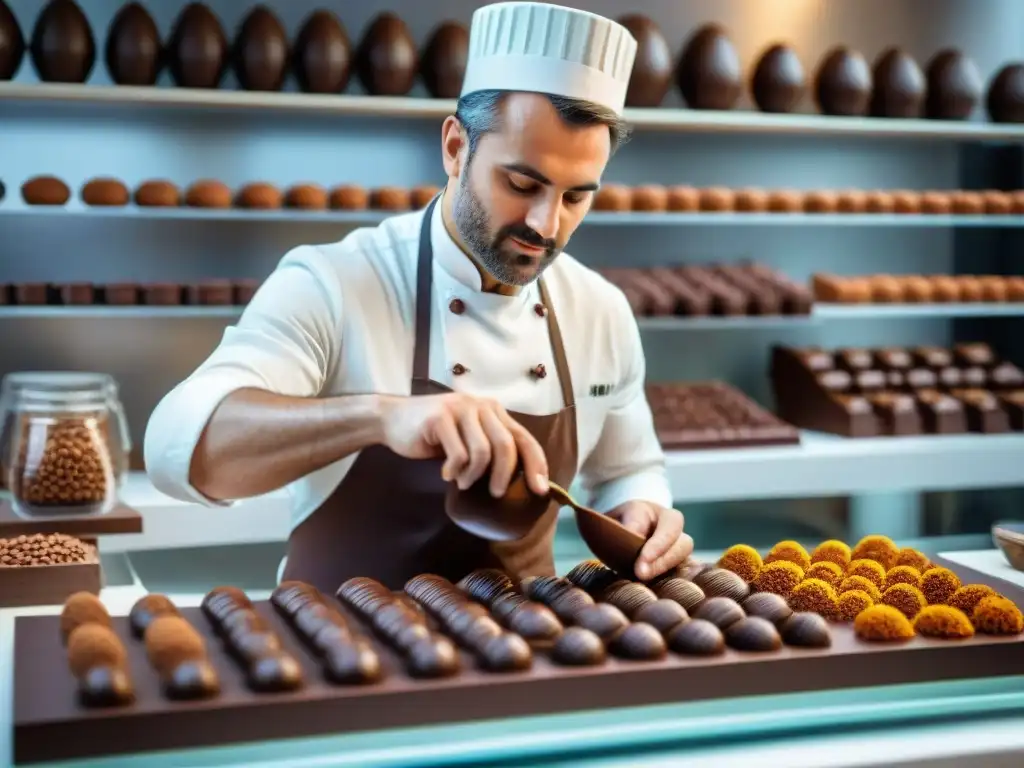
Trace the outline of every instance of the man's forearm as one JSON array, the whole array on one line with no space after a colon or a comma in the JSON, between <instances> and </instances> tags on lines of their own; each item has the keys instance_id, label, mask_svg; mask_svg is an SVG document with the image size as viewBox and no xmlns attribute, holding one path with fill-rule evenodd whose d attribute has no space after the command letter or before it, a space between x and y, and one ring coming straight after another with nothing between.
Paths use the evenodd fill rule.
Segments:
<instances>
[{"instance_id":1,"label":"man's forearm","mask_svg":"<svg viewBox=\"0 0 1024 768\"><path fill-rule=\"evenodd\" d=\"M222 500L245 498L273 491L362 449L381 442L383 438L381 411L383 398L376 395L361 395L319 399L282 396L258 389L242 389L234 392L222 401L209 420L194 450L188 478L192 486L211 499Z\"/></svg>"}]
</instances>

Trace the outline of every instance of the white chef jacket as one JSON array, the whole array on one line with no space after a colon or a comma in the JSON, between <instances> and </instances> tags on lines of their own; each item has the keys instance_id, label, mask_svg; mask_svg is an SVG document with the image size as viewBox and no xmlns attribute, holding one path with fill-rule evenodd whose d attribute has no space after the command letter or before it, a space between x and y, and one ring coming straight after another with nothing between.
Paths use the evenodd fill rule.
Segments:
<instances>
[{"instance_id":1,"label":"white chef jacket","mask_svg":"<svg viewBox=\"0 0 1024 768\"><path fill-rule=\"evenodd\" d=\"M390 217L375 228L360 228L334 244L300 246L287 253L207 360L160 401L147 426L143 450L148 473L156 489L179 500L214 506L236 503L210 500L188 482L194 448L215 408L227 395L240 388L259 388L294 397L326 397L373 393L408 396L411 388L418 243L424 211ZM562 333L576 400L579 477L595 508L605 512L628 500L646 500L670 508L672 499L644 388L645 362L636 321L620 289L563 252L543 275ZM496 399L509 410L532 414L554 413L564 406L545 318L537 310L539 291L535 282L511 297L482 291L480 272L446 232L439 203L434 209L432 226L433 272L430 378L455 390ZM353 454L288 485L294 528L326 501L348 472L359 454ZM545 378L530 375L537 364L545 365ZM456 298L465 306L459 315L450 308Z\"/></svg>"}]
</instances>

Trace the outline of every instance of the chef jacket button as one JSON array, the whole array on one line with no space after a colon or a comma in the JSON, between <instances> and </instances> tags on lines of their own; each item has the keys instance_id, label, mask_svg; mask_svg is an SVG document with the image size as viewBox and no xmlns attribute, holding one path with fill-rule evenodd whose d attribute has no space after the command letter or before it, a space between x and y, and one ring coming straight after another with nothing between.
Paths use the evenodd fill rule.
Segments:
<instances>
[{"instance_id":1,"label":"chef jacket button","mask_svg":"<svg viewBox=\"0 0 1024 768\"><path fill-rule=\"evenodd\" d=\"M463 365L457 362L452 368L452 373L457 376L462 375L468 372L468 368Z\"/></svg>"},{"instance_id":2,"label":"chef jacket button","mask_svg":"<svg viewBox=\"0 0 1024 768\"><path fill-rule=\"evenodd\" d=\"M466 308L465 303L461 299L455 298L450 302L449 307L450 310L453 314L460 315L464 313Z\"/></svg>"},{"instance_id":3,"label":"chef jacket button","mask_svg":"<svg viewBox=\"0 0 1024 768\"><path fill-rule=\"evenodd\" d=\"M544 317L546 313L546 308L542 303L538 303L534 305L534 311L536 315L540 317Z\"/></svg>"},{"instance_id":4,"label":"chef jacket button","mask_svg":"<svg viewBox=\"0 0 1024 768\"><path fill-rule=\"evenodd\" d=\"M538 364L530 371L531 375L535 378L540 379L545 378L547 374L544 364Z\"/></svg>"}]
</instances>

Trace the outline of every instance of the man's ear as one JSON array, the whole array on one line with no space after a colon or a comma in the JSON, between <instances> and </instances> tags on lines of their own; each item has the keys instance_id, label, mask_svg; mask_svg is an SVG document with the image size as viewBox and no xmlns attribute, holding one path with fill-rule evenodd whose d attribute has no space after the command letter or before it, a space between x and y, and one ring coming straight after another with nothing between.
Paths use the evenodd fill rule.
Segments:
<instances>
[{"instance_id":1,"label":"man's ear","mask_svg":"<svg viewBox=\"0 0 1024 768\"><path fill-rule=\"evenodd\" d=\"M465 152L468 148L467 137L459 120L454 116L450 116L445 119L442 128L442 154L445 171L450 178L456 178L460 175L465 159Z\"/></svg>"}]
</instances>

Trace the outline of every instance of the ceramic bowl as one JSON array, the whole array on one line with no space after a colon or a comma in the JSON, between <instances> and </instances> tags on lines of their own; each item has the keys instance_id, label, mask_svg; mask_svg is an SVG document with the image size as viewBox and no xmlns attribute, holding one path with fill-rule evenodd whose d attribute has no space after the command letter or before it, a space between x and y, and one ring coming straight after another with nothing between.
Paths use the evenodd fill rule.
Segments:
<instances>
[{"instance_id":1,"label":"ceramic bowl","mask_svg":"<svg viewBox=\"0 0 1024 768\"><path fill-rule=\"evenodd\" d=\"M992 538L997 547L1001 550L1012 567L1019 571L1024 571L1024 521L1003 521L993 525L991 531Z\"/></svg>"}]
</instances>

